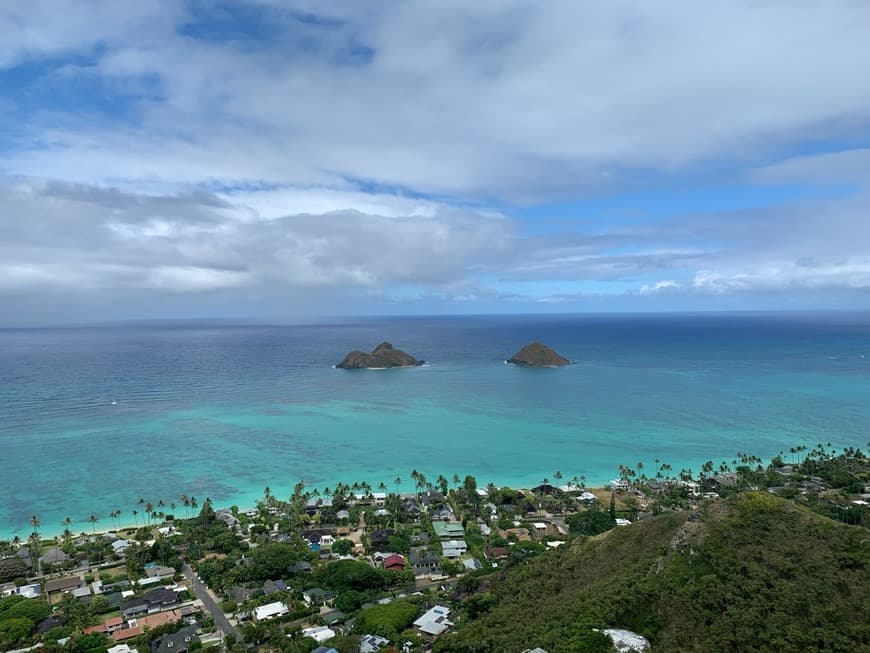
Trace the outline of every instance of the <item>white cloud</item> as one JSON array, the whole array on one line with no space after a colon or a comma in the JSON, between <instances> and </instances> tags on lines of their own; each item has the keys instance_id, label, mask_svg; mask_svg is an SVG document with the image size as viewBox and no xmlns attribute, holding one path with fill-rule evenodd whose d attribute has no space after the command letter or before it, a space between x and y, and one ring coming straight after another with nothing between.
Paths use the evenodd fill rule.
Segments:
<instances>
[{"instance_id":1,"label":"white cloud","mask_svg":"<svg viewBox=\"0 0 870 653\"><path fill-rule=\"evenodd\" d=\"M164 4L31 3L5 20L5 63L60 52L98 50L96 70L119 87L144 79L158 80L159 96L140 98L134 119L124 124L77 117L74 106L59 124L56 115L31 120L40 144L5 156L8 172L101 183L106 181L267 183L282 186L340 186L348 180L364 180L426 193L534 199L620 184L629 170L677 171L698 163L731 159L753 160L792 141L849 134L870 115L870 85L863 64L870 56L866 30L870 6L850 1L752 3L734 0L689 4L679 2L586 4L573 2L435 3L420 1L330 8L304 3L305 9L340 17L325 29L297 21L289 5L274 4L267 20L277 34L250 40L197 40L177 31L192 16ZM371 47L371 61L347 63L355 45Z\"/></svg>"},{"instance_id":2,"label":"white cloud","mask_svg":"<svg viewBox=\"0 0 870 653\"><path fill-rule=\"evenodd\" d=\"M402 198L374 197L369 202L389 210L390 216L363 213L355 210L323 213L278 213L277 196L273 193L263 202L271 211L265 218L248 204L257 205L252 193L245 193L245 204L237 204L231 195L220 197L199 192L177 195L147 195L96 187L36 182L0 187L6 218L0 222L0 288L76 287L119 291L140 288L183 293L242 287L327 288L382 288L389 284L414 283L439 285L460 282L470 269L498 262L512 250L513 224L501 216L464 211L433 203L417 212L400 213L401 207L414 208ZM293 197L289 208L297 208L306 202L304 194ZM327 192L325 196L336 202L339 196Z\"/></svg>"},{"instance_id":3,"label":"white cloud","mask_svg":"<svg viewBox=\"0 0 870 653\"><path fill-rule=\"evenodd\" d=\"M791 261L771 262L761 265L748 266L742 270L700 271L694 276L693 287L697 290L718 294L746 292L759 292L832 289L870 289L870 257L861 259L848 259L836 262L817 265L809 261Z\"/></svg>"},{"instance_id":4,"label":"white cloud","mask_svg":"<svg viewBox=\"0 0 870 653\"><path fill-rule=\"evenodd\" d=\"M679 289L681 287L679 283L673 280L664 280L662 281L658 281L651 285L645 284L641 286L639 293L646 296L653 295L663 291Z\"/></svg>"}]
</instances>

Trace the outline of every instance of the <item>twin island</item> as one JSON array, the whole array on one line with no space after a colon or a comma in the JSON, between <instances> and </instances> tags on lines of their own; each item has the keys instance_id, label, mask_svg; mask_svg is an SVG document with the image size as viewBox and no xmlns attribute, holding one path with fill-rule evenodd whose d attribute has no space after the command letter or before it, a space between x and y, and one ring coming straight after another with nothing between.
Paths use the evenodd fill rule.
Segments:
<instances>
[{"instance_id":1,"label":"twin island","mask_svg":"<svg viewBox=\"0 0 870 653\"><path fill-rule=\"evenodd\" d=\"M396 349L388 342L383 342L371 352L356 350L349 352L342 361L334 367L341 369L381 369L411 367L423 365L425 361L417 359L402 350ZM524 367L558 367L573 364L573 361L563 357L541 342L534 342L525 346L505 362Z\"/></svg>"}]
</instances>

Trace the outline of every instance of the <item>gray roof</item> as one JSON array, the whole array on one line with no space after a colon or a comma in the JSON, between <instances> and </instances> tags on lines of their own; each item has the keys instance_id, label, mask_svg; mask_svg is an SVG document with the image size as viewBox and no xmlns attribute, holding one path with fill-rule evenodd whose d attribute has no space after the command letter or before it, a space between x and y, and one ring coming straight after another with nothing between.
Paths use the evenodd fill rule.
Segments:
<instances>
[{"instance_id":1,"label":"gray roof","mask_svg":"<svg viewBox=\"0 0 870 653\"><path fill-rule=\"evenodd\" d=\"M190 626L185 627L173 634L168 634L161 637L151 643L151 653L184 653L189 650L190 643L194 641L198 641L196 634L199 628L198 623Z\"/></svg>"},{"instance_id":2,"label":"gray roof","mask_svg":"<svg viewBox=\"0 0 870 653\"><path fill-rule=\"evenodd\" d=\"M39 558L42 563L47 564L51 564L68 561L69 557L64 551L57 547L51 547Z\"/></svg>"}]
</instances>

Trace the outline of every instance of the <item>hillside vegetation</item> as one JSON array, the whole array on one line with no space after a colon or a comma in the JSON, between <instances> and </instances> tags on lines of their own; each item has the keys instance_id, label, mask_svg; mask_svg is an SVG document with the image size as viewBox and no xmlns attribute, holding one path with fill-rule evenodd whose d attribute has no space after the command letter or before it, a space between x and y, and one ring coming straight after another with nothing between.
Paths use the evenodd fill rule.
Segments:
<instances>
[{"instance_id":1,"label":"hillside vegetation","mask_svg":"<svg viewBox=\"0 0 870 653\"><path fill-rule=\"evenodd\" d=\"M452 635L441 639L435 651L518 651L539 646L553 653L591 650L591 628L627 628L648 637L655 651L837 651L850 652L870 650L870 541L867 529L838 523L766 492L747 492L726 501L709 501L698 511L668 513L593 537L516 565L507 572L465 580L459 594L468 610L463 625Z\"/></svg>"}]
</instances>

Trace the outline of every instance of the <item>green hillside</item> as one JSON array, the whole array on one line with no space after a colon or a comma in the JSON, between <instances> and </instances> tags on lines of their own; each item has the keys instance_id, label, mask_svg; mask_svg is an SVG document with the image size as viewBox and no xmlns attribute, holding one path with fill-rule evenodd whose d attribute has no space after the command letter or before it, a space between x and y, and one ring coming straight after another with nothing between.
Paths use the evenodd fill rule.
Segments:
<instances>
[{"instance_id":1,"label":"green hillside","mask_svg":"<svg viewBox=\"0 0 870 653\"><path fill-rule=\"evenodd\" d=\"M648 637L655 651L840 651L852 653L870 650L870 534L865 528L843 525L767 493L749 492L727 501L710 502L697 513L667 513L531 559L498 576L481 577L464 584L471 596L458 596L469 611L456 633L439 641L436 651L466 652L489 651L518 652L538 645L551 653L593 650L590 628L627 628Z\"/></svg>"}]
</instances>

